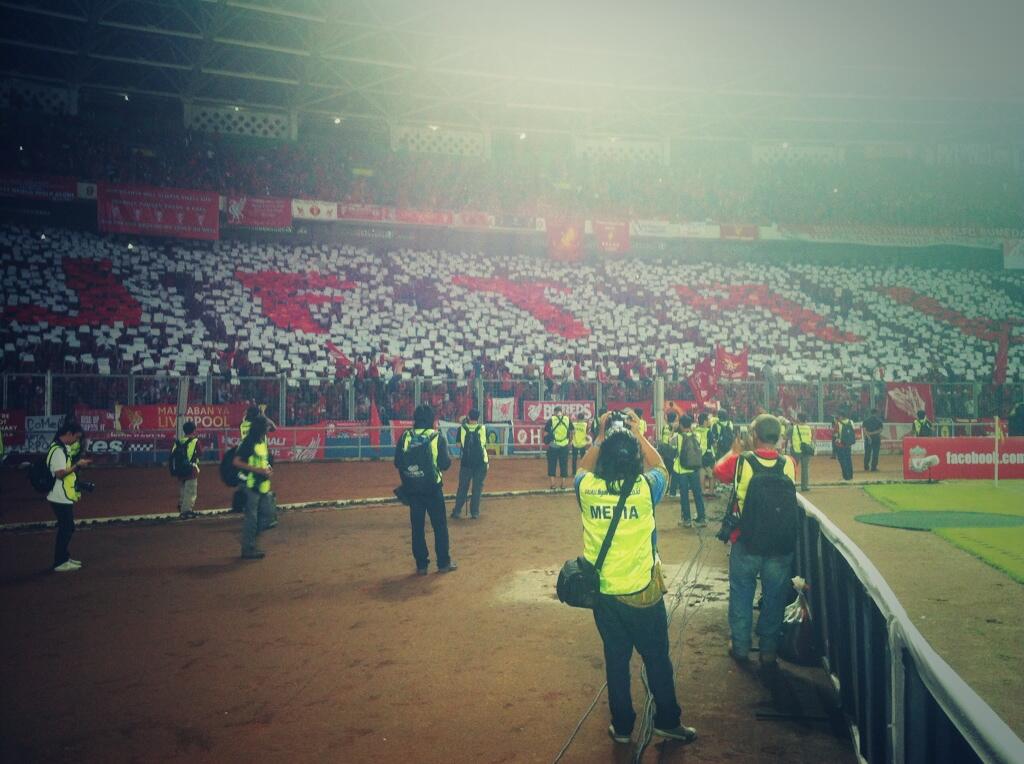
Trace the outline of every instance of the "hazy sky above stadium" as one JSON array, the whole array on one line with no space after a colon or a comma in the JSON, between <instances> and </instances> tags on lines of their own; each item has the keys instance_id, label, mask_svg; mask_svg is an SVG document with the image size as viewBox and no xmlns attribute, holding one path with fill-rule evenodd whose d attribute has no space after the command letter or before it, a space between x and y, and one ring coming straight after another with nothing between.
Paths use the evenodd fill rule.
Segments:
<instances>
[{"instance_id":1,"label":"hazy sky above stadium","mask_svg":"<svg viewBox=\"0 0 1024 764\"><path fill-rule=\"evenodd\" d=\"M794 0L728 0L724 2L544 2L494 3L485 1L446 4L448 30L491 38L496 57L524 43L570 49L579 46L591 51L604 50L611 56L657 57L687 65L674 68L674 76L684 88L713 83L737 88L776 81L779 87L813 91L828 88L857 92L866 90L899 96L912 95L917 89L930 96L1024 99L1024 66L1020 52L1024 35L1024 0L983 0L971 2L909 0L852 0L845 2Z\"/></svg>"}]
</instances>

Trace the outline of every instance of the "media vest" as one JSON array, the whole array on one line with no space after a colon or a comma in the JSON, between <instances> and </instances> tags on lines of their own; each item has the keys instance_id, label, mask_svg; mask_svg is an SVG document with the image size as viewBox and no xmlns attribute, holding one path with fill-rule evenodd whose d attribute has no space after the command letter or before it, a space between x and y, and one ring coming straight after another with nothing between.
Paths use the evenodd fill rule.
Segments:
<instances>
[{"instance_id":1,"label":"media vest","mask_svg":"<svg viewBox=\"0 0 1024 764\"><path fill-rule=\"evenodd\" d=\"M933 437L933 429L932 424L926 417L923 419L915 419L912 425L913 435L920 437Z\"/></svg>"},{"instance_id":2,"label":"media vest","mask_svg":"<svg viewBox=\"0 0 1024 764\"><path fill-rule=\"evenodd\" d=\"M584 420L577 420L572 423L572 445L578 449L583 448L587 445L590 426L588 422Z\"/></svg>"},{"instance_id":3,"label":"media vest","mask_svg":"<svg viewBox=\"0 0 1024 764\"><path fill-rule=\"evenodd\" d=\"M813 434L810 425L804 424L798 424L794 423L793 428L791 442L792 451L799 455L803 444L814 445Z\"/></svg>"},{"instance_id":4,"label":"media vest","mask_svg":"<svg viewBox=\"0 0 1024 764\"><path fill-rule=\"evenodd\" d=\"M176 439L176 446L185 446L187 459L195 468L198 473L199 469L199 465L195 458L196 451L198 446L198 438L193 436L182 439Z\"/></svg>"},{"instance_id":5,"label":"media vest","mask_svg":"<svg viewBox=\"0 0 1024 764\"><path fill-rule=\"evenodd\" d=\"M552 436L552 442L550 445L557 447L567 447L569 444L570 422L567 416L563 414L560 416L553 416L549 419L550 429Z\"/></svg>"},{"instance_id":6,"label":"media vest","mask_svg":"<svg viewBox=\"0 0 1024 764\"><path fill-rule=\"evenodd\" d=\"M248 434L251 427L251 423L248 419L244 418L243 419L239 427L240 437L243 441Z\"/></svg>"},{"instance_id":7,"label":"media vest","mask_svg":"<svg viewBox=\"0 0 1024 764\"><path fill-rule=\"evenodd\" d=\"M624 595L642 591L650 584L655 558L653 535L655 528L654 506L650 486L644 476L640 474L633 486L600 573L600 591L605 594ZM620 495L608 491L605 481L588 472L582 478L577 489L584 534L584 557L593 564L596 560L612 520Z\"/></svg>"},{"instance_id":8,"label":"media vest","mask_svg":"<svg viewBox=\"0 0 1024 764\"><path fill-rule=\"evenodd\" d=\"M266 468L270 466L269 453L268 445L265 438L254 445L254 452L247 460L250 466L258 468ZM246 485L248 489L257 491L261 494L266 494L270 492L271 483L270 479L263 476L248 472L246 475Z\"/></svg>"},{"instance_id":9,"label":"media vest","mask_svg":"<svg viewBox=\"0 0 1024 764\"><path fill-rule=\"evenodd\" d=\"M487 435L485 426L479 423L475 425L465 423L460 426L458 439L460 447L464 446L466 433L479 431L479 437L482 454L482 464L488 464L489 460L489 456L487 448ZM436 466L436 441L433 448L434 461Z\"/></svg>"},{"instance_id":10,"label":"media vest","mask_svg":"<svg viewBox=\"0 0 1024 764\"><path fill-rule=\"evenodd\" d=\"M659 441L664 444L668 444L671 442L675 432L672 425L666 423L662 425Z\"/></svg>"},{"instance_id":11,"label":"media vest","mask_svg":"<svg viewBox=\"0 0 1024 764\"><path fill-rule=\"evenodd\" d=\"M701 446L702 453L709 451L709 439L710 427L693 425L692 432L696 435Z\"/></svg>"},{"instance_id":12,"label":"media vest","mask_svg":"<svg viewBox=\"0 0 1024 764\"><path fill-rule=\"evenodd\" d=\"M734 483L738 505L741 515L749 483L754 474L752 469L745 463L745 459L755 459L768 469L776 463L776 458L768 458L758 455L752 451L745 451L737 461ZM784 455L780 454L777 458L784 459L784 474L795 483L796 474L793 460Z\"/></svg>"},{"instance_id":13,"label":"media vest","mask_svg":"<svg viewBox=\"0 0 1024 764\"><path fill-rule=\"evenodd\" d=\"M76 488L77 477L74 472L70 472L62 478L55 478L54 487L48 495L48 500L60 503L59 496L56 492L61 489L69 502L76 503L81 497ZM66 467L72 467L72 461L69 452L69 447L55 440L49 447L46 459L46 466L50 469L52 475L51 460L56 450L63 449L66 456Z\"/></svg>"}]
</instances>

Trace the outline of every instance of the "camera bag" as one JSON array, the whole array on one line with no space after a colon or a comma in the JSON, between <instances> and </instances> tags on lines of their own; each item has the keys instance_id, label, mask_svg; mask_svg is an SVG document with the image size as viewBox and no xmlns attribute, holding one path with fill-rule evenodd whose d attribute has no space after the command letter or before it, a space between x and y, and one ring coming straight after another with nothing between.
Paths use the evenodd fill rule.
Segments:
<instances>
[{"instance_id":1,"label":"camera bag","mask_svg":"<svg viewBox=\"0 0 1024 764\"><path fill-rule=\"evenodd\" d=\"M593 609L596 605L600 591L600 580L599 573L609 550L611 542L621 518L630 489L623 485L619 499L614 511L613 519L603 541L596 561L592 564L582 555L565 562L560 571L556 585L556 591L559 601L573 607Z\"/></svg>"}]
</instances>

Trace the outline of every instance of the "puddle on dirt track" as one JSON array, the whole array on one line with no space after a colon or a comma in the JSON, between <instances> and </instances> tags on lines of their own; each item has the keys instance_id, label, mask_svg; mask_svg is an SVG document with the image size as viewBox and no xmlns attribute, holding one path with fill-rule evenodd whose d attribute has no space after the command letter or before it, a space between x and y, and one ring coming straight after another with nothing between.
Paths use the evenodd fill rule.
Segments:
<instances>
[{"instance_id":1,"label":"puddle on dirt track","mask_svg":"<svg viewBox=\"0 0 1024 764\"><path fill-rule=\"evenodd\" d=\"M672 599L681 595L687 606L726 607L728 600L728 579L726 570L710 567L706 567L688 574L680 570L682 566L665 564L662 569L669 591L665 598ZM520 570L505 578L495 592L496 599L504 602L560 605L556 593L556 584L561 564L544 568Z\"/></svg>"}]
</instances>

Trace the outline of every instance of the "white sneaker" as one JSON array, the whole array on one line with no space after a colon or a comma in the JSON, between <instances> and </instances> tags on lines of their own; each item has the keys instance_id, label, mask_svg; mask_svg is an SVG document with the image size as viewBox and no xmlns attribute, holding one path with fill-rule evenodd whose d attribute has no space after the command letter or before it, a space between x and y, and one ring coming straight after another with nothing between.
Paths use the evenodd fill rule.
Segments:
<instances>
[{"instance_id":1,"label":"white sneaker","mask_svg":"<svg viewBox=\"0 0 1024 764\"><path fill-rule=\"evenodd\" d=\"M80 568L84 565L81 561L70 558L66 561L70 563L71 563L77 567Z\"/></svg>"},{"instance_id":2,"label":"white sneaker","mask_svg":"<svg viewBox=\"0 0 1024 764\"><path fill-rule=\"evenodd\" d=\"M56 572L69 572L76 571L80 569L80 565L73 564L75 563L69 559L63 563L57 566L52 569Z\"/></svg>"}]
</instances>

